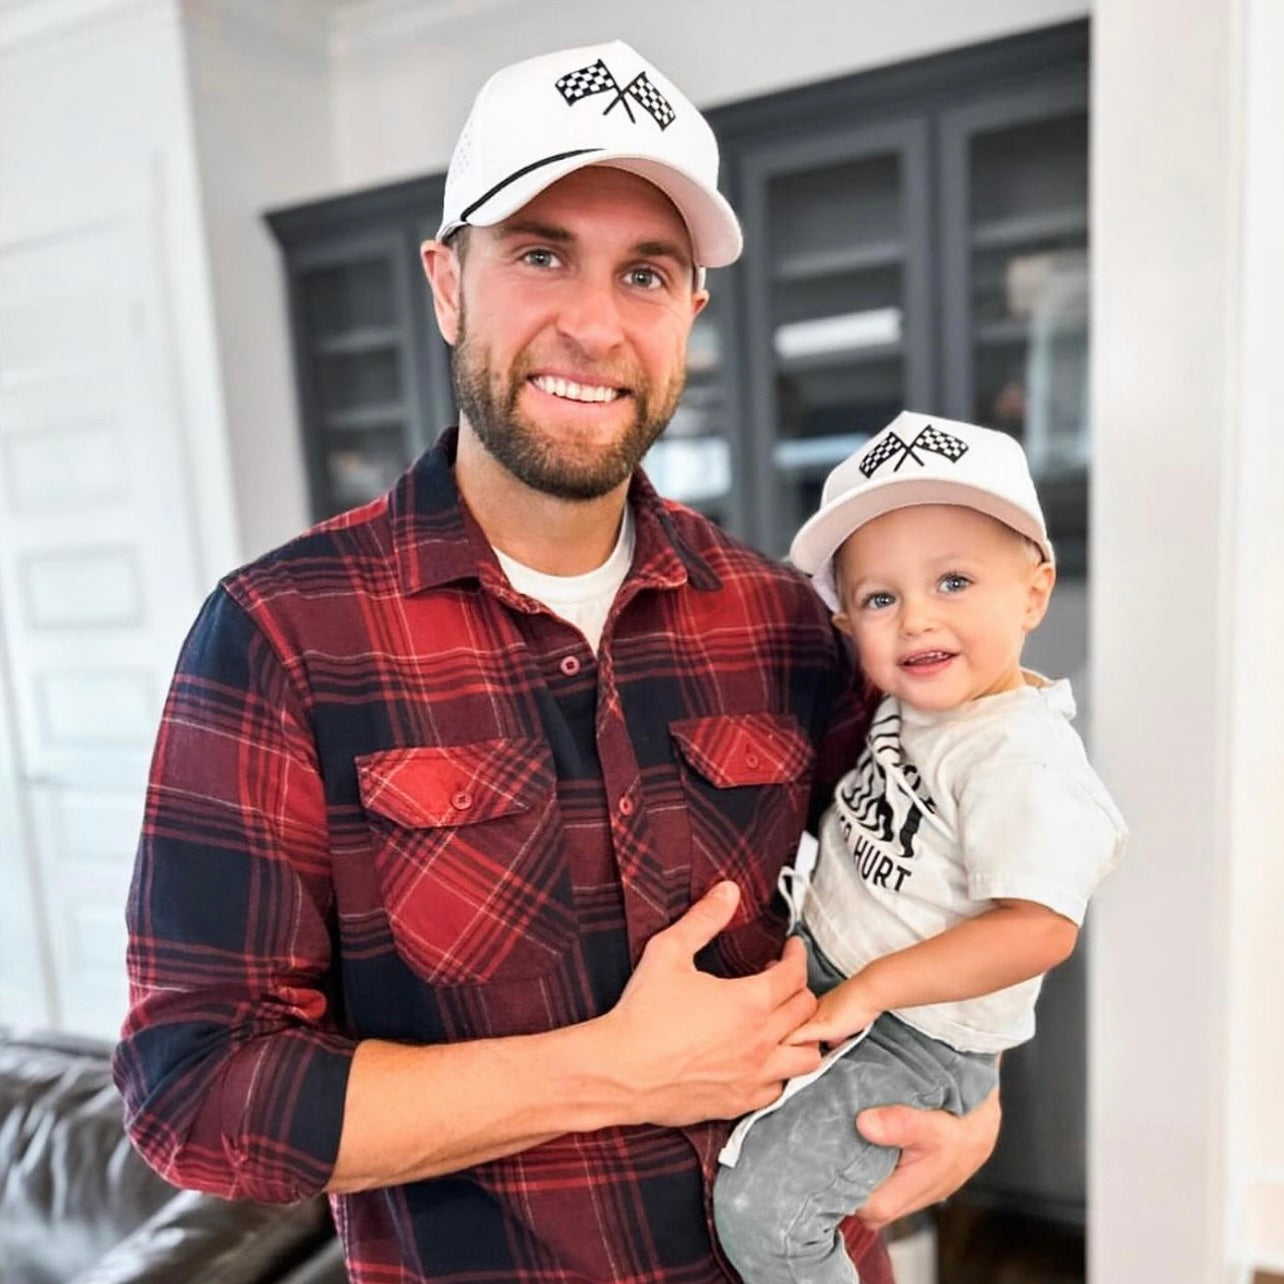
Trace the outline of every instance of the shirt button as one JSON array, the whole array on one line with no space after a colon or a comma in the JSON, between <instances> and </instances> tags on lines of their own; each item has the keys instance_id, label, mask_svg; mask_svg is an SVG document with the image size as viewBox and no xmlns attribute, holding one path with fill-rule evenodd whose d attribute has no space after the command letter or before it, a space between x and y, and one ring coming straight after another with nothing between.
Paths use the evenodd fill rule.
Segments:
<instances>
[{"instance_id":1,"label":"shirt button","mask_svg":"<svg viewBox=\"0 0 1284 1284\"><path fill-rule=\"evenodd\" d=\"M452 796L451 801L451 806L457 810L466 810L472 806L472 796L466 791L461 789L456 791Z\"/></svg>"},{"instance_id":2,"label":"shirt button","mask_svg":"<svg viewBox=\"0 0 1284 1284\"><path fill-rule=\"evenodd\" d=\"M560 663L560 668L562 673L567 676L574 676L580 672L581 666L579 659L571 654L562 659Z\"/></svg>"},{"instance_id":3,"label":"shirt button","mask_svg":"<svg viewBox=\"0 0 1284 1284\"><path fill-rule=\"evenodd\" d=\"M623 816L628 817L633 815L635 808L632 800L629 796L625 795L619 799L618 806L618 810Z\"/></svg>"}]
</instances>

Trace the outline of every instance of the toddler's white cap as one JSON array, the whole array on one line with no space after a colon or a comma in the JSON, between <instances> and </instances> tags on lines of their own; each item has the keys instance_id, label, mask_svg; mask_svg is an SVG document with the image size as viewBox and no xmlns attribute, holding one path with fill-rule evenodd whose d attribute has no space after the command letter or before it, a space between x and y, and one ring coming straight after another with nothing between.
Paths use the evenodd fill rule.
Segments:
<instances>
[{"instance_id":1,"label":"toddler's white cap","mask_svg":"<svg viewBox=\"0 0 1284 1284\"><path fill-rule=\"evenodd\" d=\"M1003 432L905 410L854 454L836 466L825 479L820 509L802 525L791 543L790 556L795 566L809 575L818 593L833 610L840 609L833 569L833 556L850 534L873 519L892 510L915 505L950 504L969 507L993 517L1036 543L1049 563L1055 557L1024 451L1016 440Z\"/></svg>"}]
</instances>

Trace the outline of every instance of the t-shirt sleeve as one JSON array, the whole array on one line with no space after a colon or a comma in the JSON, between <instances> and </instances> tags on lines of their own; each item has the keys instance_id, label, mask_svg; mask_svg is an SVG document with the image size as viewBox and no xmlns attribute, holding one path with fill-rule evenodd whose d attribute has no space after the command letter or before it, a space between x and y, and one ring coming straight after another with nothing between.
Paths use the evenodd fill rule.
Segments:
<instances>
[{"instance_id":1,"label":"t-shirt sleeve","mask_svg":"<svg viewBox=\"0 0 1284 1284\"><path fill-rule=\"evenodd\" d=\"M1069 773L1064 767L1026 761L992 763L971 773L959 791L959 827L970 896L979 900L1007 898L1034 901L1081 925L1090 895L1121 859L1127 836L1126 825L1102 784L1090 773Z\"/></svg>"}]
</instances>

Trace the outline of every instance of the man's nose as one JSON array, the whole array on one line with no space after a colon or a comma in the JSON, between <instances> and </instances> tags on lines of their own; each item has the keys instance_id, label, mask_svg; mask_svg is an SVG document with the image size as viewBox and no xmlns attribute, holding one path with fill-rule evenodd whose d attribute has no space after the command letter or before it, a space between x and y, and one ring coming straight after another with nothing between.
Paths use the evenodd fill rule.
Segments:
<instances>
[{"instance_id":1,"label":"man's nose","mask_svg":"<svg viewBox=\"0 0 1284 1284\"><path fill-rule=\"evenodd\" d=\"M614 278L581 276L566 292L566 297L562 300L558 317L558 332L587 356L600 357L622 343L624 333L618 293Z\"/></svg>"}]
</instances>

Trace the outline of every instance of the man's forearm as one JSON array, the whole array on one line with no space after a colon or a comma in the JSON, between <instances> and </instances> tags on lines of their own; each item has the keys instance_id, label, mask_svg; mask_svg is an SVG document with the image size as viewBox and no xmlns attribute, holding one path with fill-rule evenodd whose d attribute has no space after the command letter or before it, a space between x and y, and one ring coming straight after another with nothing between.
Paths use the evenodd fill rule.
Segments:
<instances>
[{"instance_id":1,"label":"man's forearm","mask_svg":"<svg viewBox=\"0 0 1284 1284\"><path fill-rule=\"evenodd\" d=\"M546 1033L432 1046L411 1046L369 1039L358 1046L349 1075L338 1155L327 1190L346 1192L430 1178L517 1152L561 1134L636 1121L630 1114L637 1104L609 1071L605 1029L599 1020Z\"/></svg>"}]
</instances>

